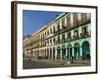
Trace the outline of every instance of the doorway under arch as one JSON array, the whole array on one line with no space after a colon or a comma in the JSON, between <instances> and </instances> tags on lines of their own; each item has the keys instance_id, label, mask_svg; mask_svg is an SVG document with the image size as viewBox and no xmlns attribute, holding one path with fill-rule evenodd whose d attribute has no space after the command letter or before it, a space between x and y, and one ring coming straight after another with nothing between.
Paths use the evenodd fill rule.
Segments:
<instances>
[{"instance_id":1,"label":"doorway under arch","mask_svg":"<svg viewBox=\"0 0 100 80\"><path fill-rule=\"evenodd\" d=\"M60 46L58 46L57 49L57 59L60 59Z\"/></svg>"},{"instance_id":2,"label":"doorway under arch","mask_svg":"<svg viewBox=\"0 0 100 80\"><path fill-rule=\"evenodd\" d=\"M55 46L53 49L53 59L55 59Z\"/></svg>"},{"instance_id":3,"label":"doorway under arch","mask_svg":"<svg viewBox=\"0 0 100 80\"><path fill-rule=\"evenodd\" d=\"M88 59L90 59L90 46L88 41L86 41L82 43L82 58L83 60Z\"/></svg>"},{"instance_id":4,"label":"doorway under arch","mask_svg":"<svg viewBox=\"0 0 100 80\"><path fill-rule=\"evenodd\" d=\"M77 60L79 59L80 53L80 47L79 43L75 43L74 46L74 59Z\"/></svg>"},{"instance_id":5,"label":"doorway under arch","mask_svg":"<svg viewBox=\"0 0 100 80\"><path fill-rule=\"evenodd\" d=\"M52 57L52 48L50 48L50 60Z\"/></svg>"},{"instance_id":6,"label":"doorway under arch","mask_svg":"<svg viewBox=\"0 0 100 80\"><path fill-rule=\"evenodd\" d=\"M62 47L62 59L65 59L66 57L66 46L64 44Z\"/></svg>"},{"instance_id":7,"label":"doorway under arch","mask_svg":"<svg viewBox=\"0 0 100 80\"><path fill-rule=\"evenodd\" d=\"M72 45L70 43L67 47L67 60L70 60L72 57Z\"/></svg>"}]
</instances>

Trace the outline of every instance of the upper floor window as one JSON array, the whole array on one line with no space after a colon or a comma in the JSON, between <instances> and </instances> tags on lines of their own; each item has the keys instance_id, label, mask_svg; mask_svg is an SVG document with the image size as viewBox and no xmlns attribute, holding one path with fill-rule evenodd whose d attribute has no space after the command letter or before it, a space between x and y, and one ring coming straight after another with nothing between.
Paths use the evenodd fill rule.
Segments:
<instances>
[{"instance_id":1,"label":"upper floor window","mask_svg":"<svg viewBox=\"0 0 100 80\"><path fill-rule=\"evenodd\" d=\"M53 42L55 43L55 38L53 38Z\"/></svg>"},{"instance_id":2,"label":"upper floor window","mask_svg":"<svg viewBox=\"0 0 100 80\"><path fill-rule=\"evenodd\" d=\"M65 40L65 34L63 34L62 37L63 40Z\"/></svg>"},{"instance_id":3,"label":"upper floor window","mask_svg":"<svg viewBox=\"0 0 100 80\"><path fill-rule=\"evenodd\" d=\"M59 23L57 27L58 31L60 30L60 25Z\"/></svg>"},{"instance_id":4,"label":"upper floor window","mask_svg":"<svg viewBox=\"0 0 100 80\"><path fill-rule=\"evenodd\" d=\"M68 32L67 35L68 38L71 38L71 32Z\"/></svg>"},{"instance_id":5,"label":"upper floor window","mask_svg":"<svg viewBox=\"0 0 100 80\"><path fill-rule=\"evenodd\" d=\"M52 35L52 28L50 28L50 32Z\"/></svg>"},{"instance_id":6,"label":"upper floor window","mask_svg":"<svg viewBox=\"0 0 100 80\"><path fill-rule=\"evenodd\" d=\"M49 29L47 32L48 36L49 34Z\"/></svg>"},{"instance_id":7,"label":"upper floor window","mask_svg":"<svg viewBox=\"0 0 100 80\"><path fill-rule=\"evenodd\" d=\"M85 22L87 20L87 16L86 13L81 13L81 18L82 22Z\"/></svg>"},{"instance_id":8,"label":"upper floor window","mask_svg":"<svg viewBox=\"0 0 100 80\"><path fill-rule=\"evenodd\" d=\"M55 32L55 26L53 26L53 32Z\"/></svg>"},{"instance_id":9,"label":"upper floor window","mask_svg":"<svg viewBox=\"0 0 100 80\"><path fill-rule=\"evenodd\" d=\"M60 36L58 36L58 41L60 41Z\"/></svg>"},{"instance_id":10,"label":"upper floor window","mask_svg":"<svg viewBox=\"0 0 100 80\"><path fill-rule=\"evenodd\" d=\"M52 39L50 39L50 43L52 43Z\"/></svg>"},{"instance_id":11,"label":"upper floor window","mask_svg":"<svg viewBox=\"0 0 100 80\"><path fill-rule=\"evenodd\" d=\"M75 13L73 15L73 22L74 26L77 26L78 24L78 15L79 14Z\"/></svg>"},{"instance_id":12,"label":"upper floor window","mask_svg":"<svg viewBox=\"0 0 100 80\"><path fill-rule=\"evenodd\" d=\"M64 30L65 26L65 19L62 19L62 27Z\"/></svg>"},{"instance_id":13,"label":"upper floor window","mask_svg":"<svg viewBox=\"0 0 100 80\"><path fill-rule=\"evenodd\" d=\"M71 24L70 20L70 16L67 16L67 27L70 27Z\"/></svg>"},{"instance_id":14,"label":"upper floor window","mask_svg":"<svg viewBox=\"0 0 100 80\"><path fill-rule=\"evenodd\" d=\"M45 47L46 45L46 40L45 42Z\"/></svg>"},{"instance_id":15,"label":"upper floor window","mask_svg":"<svg viewBox=\"0 0 100 80\"><path fill-rule=\"evenodd\" d=\"M77 37L78 35L78 30L74 30L74 36Z\"/></svg>"},{"instance_id":16,"label":"upper floor window","mask_svg":"<svg viewBox=\"0 0 100 80\"><path fill-rule=\"evenodd\" d=\"M46 37L46 33L45 31L45 35Z\"/></svg>"},{"instance_id":17,"label":"upper floor window","mask_svg":"<svg viewBox=\"0 0 100 80\"><path fill-rule=\"evenodd\" d=\"M48 45L49 43L49 38L47 41Z\"/></svg>"},{"instance_id":18,"label":"upper floor window","mask_svg":"<svg viewBox=\"0 0 100 80\"><path fill-rule=\"evenodd\" d=\"M82 33L85 34L87 33L87 26L86 26L82 28Z\"/></svg>"}]
</instances>

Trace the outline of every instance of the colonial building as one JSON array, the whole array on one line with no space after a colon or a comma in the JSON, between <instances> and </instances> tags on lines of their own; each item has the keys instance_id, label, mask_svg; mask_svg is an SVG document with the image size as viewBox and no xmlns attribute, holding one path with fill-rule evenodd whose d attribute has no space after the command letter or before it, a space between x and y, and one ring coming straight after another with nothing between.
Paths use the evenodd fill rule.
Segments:
<instances>
[{"instance_id":1,"label":"colonial building","mask_svg":"<svg viewBox=\"0 0 100 80\"><path fill-rule=\"evenodd\" d=\"M91 56L91 51L90 53L91 45L91 14L89 13L73 13L67 12L69 13L62 13L59 15L52 21L44 26L36 32L32 34L32 35L25 38L24 39L23 44L24 44L23 48L25 57L26 56L28 56L35 59L57 59L70 60L72 59L77 61L82 60L90 60Z\"/></svg>"}]
</instances>

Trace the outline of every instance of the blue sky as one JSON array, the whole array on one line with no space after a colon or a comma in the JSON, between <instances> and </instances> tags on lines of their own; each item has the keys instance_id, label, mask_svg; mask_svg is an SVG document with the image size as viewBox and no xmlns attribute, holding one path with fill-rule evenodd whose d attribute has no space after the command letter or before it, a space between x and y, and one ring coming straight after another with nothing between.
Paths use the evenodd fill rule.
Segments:
<instances>
[{"instance_id":1,"label":"blue sky","mask_svg":"<svg viewBox=\"0 0 100 80\"><path fill-rule=\"evenodd\" d=\"M23 10L23 26L24 24L23 29L23 34L25 35L30 34L28 35L32 34L32 33L37 31L37 30L45 25L51 21L52 21L52 18L53 20L56 16L57 15L61 14L59 13L61 12L57 12L43 11L37 11L27 10Z\"/></svg>"}]
</instances>

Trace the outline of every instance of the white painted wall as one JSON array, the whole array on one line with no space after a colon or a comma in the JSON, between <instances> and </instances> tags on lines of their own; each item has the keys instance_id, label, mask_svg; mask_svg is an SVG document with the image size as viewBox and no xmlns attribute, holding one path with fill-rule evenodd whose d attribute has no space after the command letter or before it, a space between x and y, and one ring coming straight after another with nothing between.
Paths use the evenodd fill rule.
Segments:
<instances>
[{"instance_id":1,"label":"white painted wall","mask_svg":"<svg viewBox=\"0 0 100 80\"><path fill-rule=\"evenodd\" d=\"M11 45L11 10L10 12L11 8L10 9L11 5L11 0L0 0L0 80L15 80L10 78L11 64L11 47L10 49ZM98 74L82 75L67 76L57 77L52 77L48 78L50 77L42 78L27 78L26 80L100 80L100 63L99 61L98 68L99 68L99 72ZM26 1L36 1L45 2L43 1L47 2L56 3L73 4L77 4L92 5L98 5L99 7L98 15L99 13L100 15L100 0L23 0ZM98 45L100 45L100 37L98 38L98 42L99 40ZM26 79L17 79L20 80L24 80ZM100 31L97 32L99 33L98 34L100 35ZM98 53L100 52L100 48L98 51L99 51ZM100 55L99 53L98 56L99 57L100 57ZM100 27L97 29L100 30L100 28ZM99 60L100 62L100 58L98 60L98 62ZM100 18L99 21L97 22L100 22ZM98 18L100 17L99 15ZM97 25L100 26L100 23L99 25Z\"/></svg>"}]
</instances>

